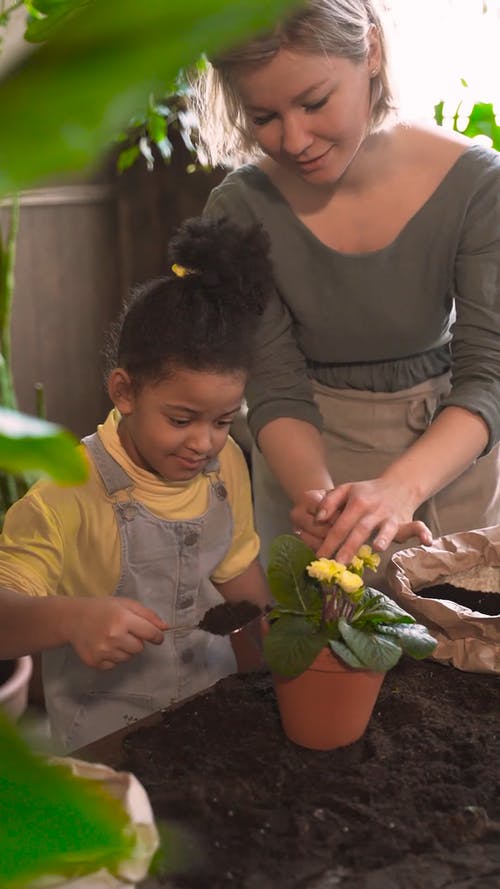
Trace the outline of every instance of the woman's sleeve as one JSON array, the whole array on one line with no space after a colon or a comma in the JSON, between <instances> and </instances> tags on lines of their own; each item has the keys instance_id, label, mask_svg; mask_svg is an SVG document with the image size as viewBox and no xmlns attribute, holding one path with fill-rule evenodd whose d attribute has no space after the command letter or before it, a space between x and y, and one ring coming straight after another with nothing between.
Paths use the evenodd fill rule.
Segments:
<instances>
[{"instance_id":1,"label":"woman's sleeve","mask_svg":"<svg viewBox=\"0 0 500 889\"><path fill-rule=\"evenodd\" d=\"M254 439L267 423L281 417L294 418L308 422L322 430L322 419L313 398L311 382L308 376L306 360L296 341L292 315L274 286L269 301L256 333L254 362L246 392L248 407L248 423ZM204 211L207 215L229 217L242 226L260 222L266 230L265 220L260 218L244 200L235 187L222 184L211 193Z\"/></svg>"},{"instance_id":2,"label":"woman's sleeve","mask_svg":"<svg viewBox=\"0 0 500 889\"><path fill-rule=\"evenodd\" d=\"M489 429L489 439L485 454L500 440L500 155L489 164L467 207L455 264L454 284L452 292L456 309L456 321L453 327L452 352L452 387L450 393L441 403L440 410L450 405L463 407L482 417Z\"/></svg>"}]
</instances>

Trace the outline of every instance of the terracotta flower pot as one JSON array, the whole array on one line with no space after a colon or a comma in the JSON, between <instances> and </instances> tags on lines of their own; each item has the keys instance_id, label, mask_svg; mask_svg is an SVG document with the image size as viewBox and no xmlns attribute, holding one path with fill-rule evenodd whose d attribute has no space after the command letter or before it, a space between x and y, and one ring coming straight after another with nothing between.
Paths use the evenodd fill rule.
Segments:
<instances>
[{"instance_id":1,"label":"terracotta flower pot","mask_svg":"<svg viewBox=\"0 0 500 889\"><path fill-rule=\"evenodd\" d=\"M287 678L272 674L277 697L283 729L290 740L297 744L311 749L328 750L351 744L360 738L366 730L385 675L377 672L352 669L336 658L326 647L305 672L294 678Z\"/></svg>"},{"instance_id":2,"label":"terracotta flower pot","mask_svg":"<svg viewBox=\"0 0 500 889\"><path fill-rule=\"evenodd\" d=\"M262 638L267 630L268 624L264 617L258 617L242 630L231 634L230 639L231 643L236 659L238 672L245 673L261 670L265 665L263 658L262 647Z\"/></svg>"}]
</instances>

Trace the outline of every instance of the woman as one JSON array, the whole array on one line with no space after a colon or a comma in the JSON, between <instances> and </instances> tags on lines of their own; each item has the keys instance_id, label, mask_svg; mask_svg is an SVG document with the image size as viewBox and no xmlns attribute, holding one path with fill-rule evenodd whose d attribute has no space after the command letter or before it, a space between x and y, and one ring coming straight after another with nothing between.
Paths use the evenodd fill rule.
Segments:
<instances>
[{"instance_id":1,"label":"woman","mask_svg":"<svg viewBox=\"0 0 500 889\"><path fill-rule=\"evenodd\" d=\"M230 173L209 198L206 213L262 223L271 237L276 291L260 326L257 369L248 388L249 424L257 444L253 458L256 517L265 553L274 535L294 527L319 553L347 563L366 539L388 558L399 542L412 536L427 544L433 535L495 524L499 521L500 353L500 156L455 133L397 119L383 22L373 0L311 0L268 33L215 59L196 89L204 148L213 164L244 156L253 160Z\"/></svg>"}]
</instances>

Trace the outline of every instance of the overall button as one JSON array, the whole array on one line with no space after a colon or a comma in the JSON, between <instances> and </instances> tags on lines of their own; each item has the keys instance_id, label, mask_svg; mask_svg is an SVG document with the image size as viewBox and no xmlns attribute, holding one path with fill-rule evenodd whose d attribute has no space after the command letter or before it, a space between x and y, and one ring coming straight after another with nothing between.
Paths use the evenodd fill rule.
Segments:
<instances>
[{"instance_id":1,"label":"overall button","mask_svg":"<svg viewBox=\"0 0 500 889\"><path fill-rule=\"evenodd\" d=\"M195 531L191 531L186 534L184 541L185 546L193 546L198 542L199 538L199 534Z\"/></svg>"},{"instance_id":2,"label":"overall button","mask_svg":"<svg viewBox=\"0 0 500 889\"><path fill-rule=\"evenodd\" d=\"M188 649L182 652L181 657L181 661L186 664L191 663L193 659L194 655L192 650Z\"/></svg>"},{"instance_id":3,"label":"overall button","mask_svg":"<svg viewBox=\"0 0 500 889\"><path fill-rule=\"evenodd\" d=\"M215 492L216 496L219 500L225 500L227 497L227 491L224 484L221 482L217 482L214 487Z\"/></svg>"},{"instance_id":4,"label":"overall button","mask_svg":"<svg viewBox=\"0 0 500 889\"><path fill-rule=\"evenodd\" d=\"M121 506L121 510L122 514L126 521L132 521L137 514L138 510L134 504L130 503L126 503L125 505Z\"/></svg>"},{"instance_id":5,"label":"overall button","mask_svg":"<svg viewBox=\"0 0 500 889\"><path fill-rule=\"evenodd\" d=\"M194 601L193 597L189 596L185 597L185 598L178 602L178 606L180 609L184 609L192 606L194 602Z\"/></svg>"}]
</instances>

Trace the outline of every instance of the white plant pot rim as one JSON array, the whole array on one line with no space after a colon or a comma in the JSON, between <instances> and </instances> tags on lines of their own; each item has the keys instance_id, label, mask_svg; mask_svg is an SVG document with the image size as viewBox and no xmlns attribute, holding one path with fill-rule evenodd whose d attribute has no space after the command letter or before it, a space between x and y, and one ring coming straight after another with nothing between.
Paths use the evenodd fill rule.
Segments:
<instances>
[{"instance_id":1,"label":"white plant pot rim","mask_svg":"<svg viewBox=\"0 0 500 889\"><path fill-rule=\"evenodd\" d=\"M16 659L9 659L15 661L14 673L4 683L0 684L0 704L10 699L24 686L28 683L32 673L33 667L33 662L31 656L27 655Z\"/></svg>"}]
</instances>

